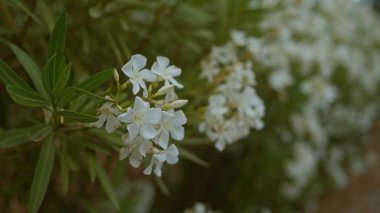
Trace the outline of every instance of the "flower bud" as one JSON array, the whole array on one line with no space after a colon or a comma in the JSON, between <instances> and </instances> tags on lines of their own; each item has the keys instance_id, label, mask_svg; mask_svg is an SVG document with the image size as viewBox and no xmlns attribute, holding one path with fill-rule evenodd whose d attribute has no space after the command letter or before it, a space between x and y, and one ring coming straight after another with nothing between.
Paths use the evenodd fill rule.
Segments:
<instances>
[{"instance_id":1,"label":"flower bud","mask_svg":"<svg viewBox=\"0 0 380 213\"><path fill-rule=\"evenodd\" d=\"M117 70L115 68L114 71L114 76L115 82L119 84L119 75Z\"/></svg>"},{"instance_id":2,"label":"flower bud","mask_svg":"<svg viewBox=\"0 0 380 213\"><path fill-rule=\"evenodd\" d=\"M158 95L162 95L167 94L173 87L174 89L174 85L168 85L161 87L157 92L156 94Z\"/></svg>"},{"instance_id":3,"label":"flower bud","mask_svg":"<svg viewBox=\"0 0 380 213\"><path fill-rule=\"evenodd\" d=\"M172 108L178 108L182 107L188 103L188 100L176 100L172 102L168 105Z\"/></svg>"}]
</instances>

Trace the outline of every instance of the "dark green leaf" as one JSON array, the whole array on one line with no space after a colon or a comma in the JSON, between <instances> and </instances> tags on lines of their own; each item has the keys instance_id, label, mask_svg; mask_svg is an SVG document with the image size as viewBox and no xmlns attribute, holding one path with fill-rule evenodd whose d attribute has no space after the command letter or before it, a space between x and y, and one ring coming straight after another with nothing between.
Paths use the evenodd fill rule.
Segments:
<instances>
[{"instance_id":1,"label":"dark green leaf","mask_svg":"<svg viewBox=\"0 0 380 213\"><path fill-rule=\"evenodd\" d=\"M43 107L47 105L48 104L39 94L32 90L24 89L14 85L11 85L6 87L8 93L12 99L13 100L17 103L21 105L36 107Z\"/></svg>"},{"instance_id":2,"label":"dark green leaf","mask_svg":"<svg viewBox=\"0 0 380 213\"><path fill-rule=\"evenodd\" d=\"M64 152L60 154L60 163L61 181L64 194L65 193L66 193L69 187L69 168L67 160L67 156L66 152Z\"/></svg>"},{"instance_id":3,"label":"dark green leaf","mask_svg":"<svg viewBox=\"0 0 380 213\"><path fill-rule=\"evenodd\" d=\"M66 10L64 10L60 15L54 27L49 43L48 54L48 58L50 58L54 55L63 55L64 51L66 35L67 25Z\"/></svg>"},{"instance_id":4,"label":"dark green leaf","mask_svg":"<svg viewBox=\"0 0 380 213\"><path fill-rule=\"evenodd\" d=\"M37 142L41 141L49 135L53 129L54 128L50 125L44 124L40 124L42 125L38 125L30 129L29 128L28 139L32 141Z\"/></svg>"},{"instance_id":5,"label":"dark green leaf","mask_svg":"<svg viewBox=\"0 0 380 213\"><path fill-rule=\"evenodd\" d=\"M42 81L42 77L41 72L39 68L30 56L21 49L13 44L9 43L9 45L21 64L22 64L32 81L34 85L37 90L42 96L47 97L47 94L44 88Z\"/></svg>"},{"instance_id":6,"label":"dark green leaf","mask_svg":"<svg viewBox=\"0 0 380 213\"><path fill-rule=\"evenodd\" d=\"M10 130L5 132L1 132L0 135L0 148L7 148L23 144L24 143L28 142L28 128L21 128L23 129L18 129Z\"/></svg>"},{"instance_id":7,"label":"dark green leaf","mask_svg":"<svg viewBox=\"0 0 380 213\"><path fill-rule=\"evenodd\" d=\"M53 91L58 80L58 75L60 75L63 71L65 67L65 58L61 55L53 55L48 61L44 68L42 75L42 78L44 86L47 91Z\"/></svg>"},{"instance_id":8,"label":"dark green leaf","mask_svg":"<svg viewBox=\"0 0 380 213\"><path fill-rule=\"evenodd\" d=\"M110 100L104 98L90 92L84 89L77 87L68 87L63 93L63 97L59 100L58 105L59 106L63 106L73 99L78 97L81 95L86 95L89 97L99 100L103 101L107 101L109 102Z\"/></svg>"},{"instance_id":9,"label":"dark green leaf","mask_svg":"<svg viewBox=\"0 0 380 213\"><path fill-rule=\"evenodd\" d=\"M98 163L96 165L96 173L99 180L108 197L112 203L115 207L115 208L119 210L120 206L114 190L110 180L108 176L102 166Z\"/></svg>"},{"instance_id":10,"label":"dark green leaf","mask_svg":"<svg viewBox=\"0 0 380 213\"><path fill-rule=\"evenodd\" d=\"M78 85L78 87L88 91L91 91L99 87L107 80L112 77L113 77L113 68L109 68L97 73L94 75L90 77Z\"/></svg>"},{"instance_id":11,"label":"dark green leaf","mask_svg":"<svg viewBox=\"0 0 380 213\"><path fill-rule=\"evenodd\" d=\"M160 190L165 196L169 196L170 194L170 192L168 188L162 179L163 178L160 178L156 176L155 175L155 179L154 177L156 183Z\"/></svg>"},{"instance_id":12,"label":"dark green leaf","mask_svg":"<svg viewBox=\"0 0 380 213\"><path fill-rule=\"evenodd\" d=\"M64 69L63 71L58 78L58 80L55 85L53 92L53 94L58 94L64 90L66 86L70 76L71 70L71 63L69 63Z\"/></svg>"},{"instance_id":13,"label":"dark green leaf","mask_svg":"<svg viewBox=\"0 0 380 213\"><path fill-rule=\"evenodd\" d=\"M77 112L73 111L65 110L57 112L59 115L64 116L66 122L67 121L74 121L84 123L91 123L97 121L98 119L97 117L90 115Z\"/></svg>"},{"instance_id":14,"label":"dark green leaf","mask_svg":"<svg viewBox=\"0 0 380 213\"><path fill-rule=\"evenodd\" d=\"M26 89L31 89L31 87L16 74L7 64L0 59L0 80L2 80L3 81L5 85L15 85L21 88Z\"/></svg>"},{"instance_id":15,"label":"dark green leaf","mask_svg":"<svg viewBox=\"0 0 380 213\"><path fill-rule=\"evenodd\" d=\"M42 146L37 164L35 169L31 188L31 192L29 198L27 207L29 212L33 213L37 212L45 196L52 172L54 163L54 153L53 134L50 134L44 142Z\"/></svg>"}]
</instances>

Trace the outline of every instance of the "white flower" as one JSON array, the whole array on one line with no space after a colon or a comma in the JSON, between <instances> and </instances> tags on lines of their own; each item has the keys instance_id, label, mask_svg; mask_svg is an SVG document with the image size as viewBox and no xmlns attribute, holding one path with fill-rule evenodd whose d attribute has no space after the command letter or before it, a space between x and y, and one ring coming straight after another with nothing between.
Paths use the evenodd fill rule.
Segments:
<instances>
[{"instance_id":1,"label":"white flower","mask_svg":"<svg viewBox=\"0 0 380 213\"><path fill-rule=\"evenodd\" d=\"M147 94L147 90L145 82L146 81L152 82L156 80L156 75L154 75L151 71L147 69L142 69L145 67L146 63L147 60L145 56L138 54L132 56L130 61L122 67L122 70L125 75L129 77L130 80L133 85L133 93L136 94L140 91L140 86L144 91L144 95L146 98Z\"/></svg>"},{"instance_id":2,"label":"white flower","mask_svg":"<svg viewBox=\"0 0 380 213\"><path fill-rule=\"evenodd\" d=\"M209 96L209 101L208 112L213 116L221 116L225 114L228 110L229 109L225 106L226 104L226 97L222 95L214 95L210 97Z\"/></svg>"},{"instance_id":3,"label":"white flower","mask_svg":"<svg viewBox=\"0 0 380 213\"><path fill-rule=\"evenodd\" d=\"M178 162L178 157L179 153L178 150L174 144L171 144L167 149L159 151L152 156L152 158L151 162L147 168L143 171L144 174L149 175L152 173L153 167L154 169L154 171L155 175L160 177L162 172L161 169L164 162L166 162L169 164L174 164Z\"/></svg>"},{"instance_id":4,"label":"white flower","mask_svg":"<svg viewBox=\"0 0 380 213\"><path fill-rule=\"evenodd\" d=\"M98 121L97 121L94 123L92 125L98 128L102 127L104 124L105 122L106 124L106 130L109 134L110 133L114 131L119 127L122 126L116 117L122 113L115 107L114 107L112 102L106 102L97 110L100 114L98 117ZM104 97L109 100L113 100L108 96Z\"/></svg>"},{"instance_id":5,"label":"white flower","mask_svg":"<svg viewBox=\"0 0 380 213\"><path fill-rule=\"evenodd\" d=\"M272 89L278 91L283 89L293 84L293 78L290 74L288 70L284 69L286 70L278 70L276 71L271 73L269 77L269 83Z\"/></svg>"},{"instance_id":6,"label":"white flower","mask_svg":"<svg viewBox=\"0 0 380 213\"><path fill-rule=\"evenodd\" d=\"M154 126L160 123L161 119L161 109L157 108L150 108L149 103L143 101L140 97L136 97L133 108L129 108L127 112L122 114L118 116L118 119L123 122L128 123L127 127L129 135L129 139L132 140L139 134L145 139L151 139L156 136L157 132Z\"/></svg>"},{"instance_id":7,"label":"white flower","mask_svg":"<svg viewBox=\"0 0 380 213\"><path fill-rule=\"evenodd\" d=\"M165 81L165 85L169 85L172 84L179 88L183 88L183 85L180 84L173 78L179 76L181 73L181 69L173 65L169 66L169 59L165 57L161 56L159 56L158 55L157 60L153 65L151 70L154 73L164 80Z\"/></svg>"},{"instance_id":8,"label":"white flower","mask_svg":"<svg viewBox=\"0 0 380 213\"><path fill-rule=\"evenodd\" d=\"M258 106L263 106L261 99L258 97L256 93L252 87L246 87L241 94L238 94L235 101L237 104L238 111L240 115L244 117L245 116L254 117L257 115L257 111L254 109Z\"/></svg>"},{"instance_id":9,"label":"white flower","mask_svg":"<svg viewBox=\"0 0 380 213\"><path fill-rule=\"evenodd\" d=\"M169 140L169 135L174 139L178 141L183 140L184 136L184 127L181 125L184 125L187 121L185 114L180 110L173 113L163 111L162 114L162 119L160 127L161 128L157 131L159 132L155 140L163 149L167 148Z\"/></svg>"},{"instance_id":10,"label":"white flower","mask_svg":"<svg viewBox=\"0 0 380 213\"><path fill-rule=\"evenodd\" d=\"M233 30L231 33L231 37L233 42L238 46L244 46L246 44L247 40L246 35L245 33L241 31Z\"/></svg>"},{"instance_id":11,"label":"white flower","mask_svg":"<svg viewBox=\"0 0 380 213\"><path fill-rule=\"evenodd\" d=\"M148 151L152 146L152 144L149 140L145 140L145 139L139 136L137 136L134 140L130 140L126 137L124 141L128 146L120 149L120 155L119 159L121 160L129 156L129 161L132 166L136 168L140 166L142 160L146 155Z\"/></svg>"}]
</instances>

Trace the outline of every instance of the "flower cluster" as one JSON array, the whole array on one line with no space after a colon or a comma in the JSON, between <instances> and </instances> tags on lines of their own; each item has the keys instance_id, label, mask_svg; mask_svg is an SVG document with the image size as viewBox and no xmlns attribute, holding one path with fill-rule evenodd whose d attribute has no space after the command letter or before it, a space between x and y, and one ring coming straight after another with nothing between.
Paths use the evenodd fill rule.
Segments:
<instances>
[{"instance_id":1,"label":"flower cluster","mask_svg":"<svg viewBox=\"0 0 380 213\"><path fill-rule=\"evenodd\" d=\"M264 125L262 119L265 112L265 107L262 100L256 93L254 87L256 84L254 71L252 69L252 62L249 60L245 60L242 56L244 53L247 41L245 34L237 31L232 31L232 41L222 46L214 47L206 60L202 61L202 71L200 77L207 79L209 83L216 85L208 101L208 105L204 115L204 120L200 123L199 128L200 132L204 133L215 143L215 147L221 152L227 144L233 143L249 135L250 128L261 129Z\"/></svg>"},{"instance_id":2,"label":"flower cluster","mask_svg":"<svg viewBox=\"0 0 380 213\"><path fill-rule=\"evenodd\" d=\"M313 174L317 174L315 163L326 163L326 172L335 180L338 186L342 186L346 183L343 159L350 161L348 152L344 145L335 145L333 141L337 139L342 140L347 144L351 141L353 133L362 133L368 130L376 115L376 108L373 97L379 92L380 76L380 29L376 26L380 24L378 17L367 5L353 1L337 0L273 0L269 1L252 1L251 5L253 9L259 8L266 11L262 19L259 23L259 27L265 36L258 38L250 38L248 44L253 57L269 70L268 81L270 88L276 92L285 93L289 91L299 91L304 98L299 104L299 110L292 112L289 119L295 143L308 143L307 148L299 148L305 145L294 145L294 159L289 160L285 169L293 183L285 183L286 195L293 193L292 198L297 198L307 186L305 176L310 179L313 175L305 175L303 171ZM307 164L303 156L308 155L313 158L312 163Z\"/></svg>"},{"instance_id":3,"label":"flower cluster","mask_svg":"<svg viewBox=\"0 0 380 213\"><path fill-rule=\"evenodd\" d=\"M164 163L173 164L178 162L179 151L175 145L169 143L171 138L177 141L183 140L184 136L184 124L188 121L182 110L176 110L186 104L188 100L179 100L175 92L174 88L184 88L173 78L181 75L181 69L173 65L169 65L169 60L165 57L159 56L150 69L146 69L147 58L139 54L131 56L131 60L122 67L122 71L128 78L127 82L121 85L121 89L125 89L130 82L132 85L132 92L135 96L133 105L129 106L124 109L112 102L106 102L98 111L100 114L99 119L94 125L100 128L106 121L106 131L111 132L120 127L128 131L121 136L126 147L121 148L120 153L120 160L129 157L130 164L134 167L139 167L143 159L148 158L150 162L143 172L149 176L153 171L156 176L161 176L161 170ZM117 71L114 75L118 85L120 85ZM159 82L163 82L162 87L158 88ZM142 91L142 96L137 95ZM157 88L157 92L152 91ZM111 97L106 98L111 101Z\"/></svg>"}]
</instances>

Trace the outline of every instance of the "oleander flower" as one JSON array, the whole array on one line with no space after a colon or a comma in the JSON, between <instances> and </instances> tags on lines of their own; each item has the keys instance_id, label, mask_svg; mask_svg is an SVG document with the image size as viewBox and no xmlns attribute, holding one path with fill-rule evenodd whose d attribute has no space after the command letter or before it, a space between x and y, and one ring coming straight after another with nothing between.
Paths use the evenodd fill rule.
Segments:
<instances>
[{"instance_id":1,"label":"oleander flower","mask_svg":"<svg viewBox=\"0 0 380 213\"><path fill-rule=\"evenodd\" d=\"M121 124L117 118L117 116L121 114L121 111L116 107L115 107L113 102L106 102L97 110L100 115L98 115L98 121L94 122L92 125L98 128L102 127L106 122L105 128L108 133L111 133L121 126ZM112 101L111 97L107 96L105 98L111 101Z\"/></svg>"},{"instance_id":2,"label":"oleander flower","mask_svg":"<svg viewBox=\"0 0 380 213\"><path fill-rule=\"evenodd\" d=\"M159 151L156 152L152 157L151 163L146 168L143 172L144 174L149 175L151 174L153 169L156 176L161 176L162 171L161 171L163 163L166 162L169 164L174 164L178 162L178 157L179 153L178 150L174 144L171 144L170 146L163 150Z\"/></svg>"},{"instance_id":3,"label":"oleander flower","mask_svg":"<svg viewBox=\"0 0 380 213\"><path fill-rule=\"evenodd\" d=\"M136 97L133 108L129 108L127 112L122 114L117 117L121 122L128 123L127 127L129 135L130 140L133 140L139 134L145 139L151 139L155 137L157 133L157 131L154 126L160 123L161 119L161 109L157 108L151 108L149 103L143 101L140 97Z\"/></svg>"},{"instance_id":4,"label":"oleander flower","mask_svg":"<svg viewBox=\"0 0 380 213\"><path fill-rule=\"evenodd\" d=\"M146 63L147 60L145 56L138 54L132 56L130 61L128 62L121 68L124 74L129 77L130 80L133 86L133 94L137 94L140 90L140 88L143 89L144 98L145 97L147 96L147 88L145 82L145 81L152 82L156 80L157 76L147 69L142 69L145 67Z\"/></svg>"},{"instance_id":5,"label":"oleander flower","mask_svg":"<svg viewBox=\"0 0 380 213\"><path fill-rule=\"evenodd\" d=\"M169 59L167 58L162 56L159 56L158 55L157 60L153 65L151 71L165 81L165 85L169 85L172 84L176 86L178 88L183 88L183 85L178 83L174 78L175 77L179 76L181 73L181 69L173 65L170 65L169 67Z\"/></svg>"},{"instance_id":6,"label":"oleander flower","mask_svg":"<svg viewBox=\"0 0 380 213\"><path fill-rule=\"evenodd\" d=\"M169 112L163 111L162 114L162 120L160 125L160 129L158 130L158 134L155 140L163 149L167 148L169 140L169 136L178 141L182 140L184 137L184 129L183 125L187 122L187 119L183 111L179 110L180 111L173 112Z\"/></svg>"}]
</instances>

